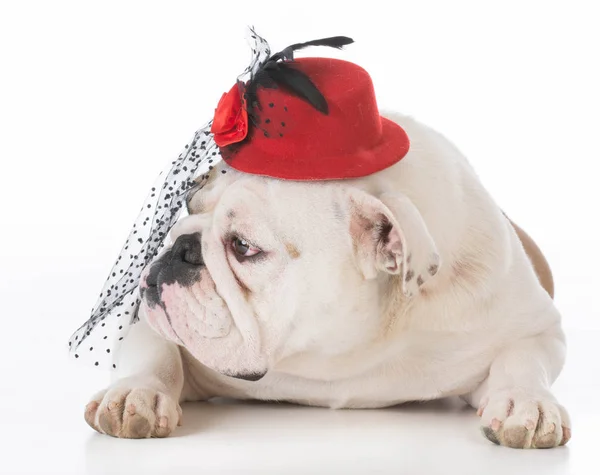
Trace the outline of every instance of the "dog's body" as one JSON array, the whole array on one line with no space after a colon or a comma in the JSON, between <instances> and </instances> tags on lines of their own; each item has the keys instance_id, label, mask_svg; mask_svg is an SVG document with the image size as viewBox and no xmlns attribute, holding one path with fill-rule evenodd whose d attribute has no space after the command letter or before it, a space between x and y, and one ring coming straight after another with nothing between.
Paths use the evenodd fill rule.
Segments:
<instances>
[{"instance_id":1,"label":"dog's body","mask_svg":"<svg viewBox=\"0 0 600 475\"><path fill-rule=\"evenodd\" d=\"M408 117L393 117L411 137L411 152L396 165L369 177L351 181L322 183L294 183L230 172L190 199L191 215L173 229L174 247L146 271L141 289L144 300L140 322L133 327L121 350L119 380L87 405L86 420L99 431L121 437L168 436L181 416L178 401L223 397L285 401L336 408L368 408L459 395L479 410L485 435L494 442L516 447L552 447L566 442L570 436L568 416L549 391L563 365L565 349L559 314L553 303L551 274L539 250L523 231L512 225L482 186L465 158L448 140ZM242 232L242 250L264 244L261 261L249 261L253 256L232 258L228 240Z\"/></svg>"}]
</instances>

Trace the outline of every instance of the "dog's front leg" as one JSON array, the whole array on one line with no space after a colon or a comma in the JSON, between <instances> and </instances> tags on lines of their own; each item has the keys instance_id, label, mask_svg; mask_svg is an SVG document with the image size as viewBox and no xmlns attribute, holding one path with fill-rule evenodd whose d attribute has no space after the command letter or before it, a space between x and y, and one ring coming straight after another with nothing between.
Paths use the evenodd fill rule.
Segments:
<instances>
[{"instance_id":1,"label":"dog's front leg","mask_svg":"<svg viewBox=\"0 0 600 475\"><path fill-rule=\"evenodd\" d=\"M464 397L472 406L478 409L478 414L482 419L482 430L485 436L494 443L515 448L548 448L565 444L571 437L571 427L567 412L556 400L551 392L550 387L558 375L564 363L565 349L564 337L559 327L538 336L519 340L502 350L492 363L488 377L477 389Z\"/></svg>"},{"instance_id":2,"label":"dog's front leg","mask_svg":"<svg viewBox=\"0 0 600 475\"><path fill-rule=\"evenodd\" d=\"M126 438L167 437L181 421L181 409L179 403L184 382L184 377L181 354L177 345L162 338L151 330L143 318L133 325L119 352L117 378L109 388L97 394L86 407L85 419L90 426L99 432L116 437Z\"/></svg>"}]
</instances>

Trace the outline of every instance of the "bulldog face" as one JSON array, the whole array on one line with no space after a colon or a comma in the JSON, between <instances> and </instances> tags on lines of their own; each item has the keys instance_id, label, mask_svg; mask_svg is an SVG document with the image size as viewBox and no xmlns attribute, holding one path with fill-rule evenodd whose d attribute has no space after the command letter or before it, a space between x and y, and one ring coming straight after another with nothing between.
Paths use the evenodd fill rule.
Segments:
<instances>
[{"instance_id":1,"label":"bulldog face","mask_svg":"<svg viewBox=\"0 0 600 475\"><path fill-rule=\"evenodd\" d=\"M184 347L203 364L226 375L255 381L287 357L305 353L326 357L344 354L379 337L385 325L382 319L384 302L380 299L382 278L399 283L408 297L431 275L431 261L437 266L434 245L426 252L411 252L407 240L415 225L408 216L405 231L399 225L393 211L380 200L349 184L287 182L229 171L212 181L194 195L189 202L190 215L173 227L171 237L173 244L145 269L140 288L143 301L141 314L156 332ZM428 238L417 231L416 235L422 244ZM428 234L421 220L422 233Z\"/></svg>"}]
</instances>

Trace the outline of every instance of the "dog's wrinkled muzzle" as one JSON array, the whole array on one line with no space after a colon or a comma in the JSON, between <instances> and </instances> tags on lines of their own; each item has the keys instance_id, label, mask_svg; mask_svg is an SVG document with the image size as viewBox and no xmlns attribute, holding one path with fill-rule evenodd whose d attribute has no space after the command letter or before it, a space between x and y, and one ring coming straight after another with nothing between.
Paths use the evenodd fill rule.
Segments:
<instances>
[{"instance_id":1,"label":"dog's wrinkled muzzle","mask_svg":"<svg viewBox=\"0 0 600 475\"><path fill-rule=\"evenodd\" d=\"M236 328L229 308L216 289L215 283L208 272L202 253L200 232L180 235L171 247L152 263L143 275L140 290L143 299L147 321L158 333L184 347L200 362L224 375L249 381L258 381L266 374L264 361L252 361L257 359L254 340L246 341Z\"/></svg>"}]
</instances>

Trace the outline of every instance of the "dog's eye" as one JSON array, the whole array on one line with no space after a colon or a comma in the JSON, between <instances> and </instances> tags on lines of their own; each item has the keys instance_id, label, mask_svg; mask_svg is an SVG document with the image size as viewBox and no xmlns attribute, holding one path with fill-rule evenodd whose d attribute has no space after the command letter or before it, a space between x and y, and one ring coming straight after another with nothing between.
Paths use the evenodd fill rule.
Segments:
<instances>
[{"instance_id":1,"label":"dog's eye","mask_svg":"<svg viewBox=\"0 0 600 475\"><path fill-rule=\"evenodd\" d=\"M234 237L231 242L232 247L235 253L243 257L251 257L257 255L262 251L259 249L254 247L249 243L245 240L238 237Z\"/></svg>"}]
</instances>

